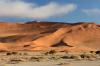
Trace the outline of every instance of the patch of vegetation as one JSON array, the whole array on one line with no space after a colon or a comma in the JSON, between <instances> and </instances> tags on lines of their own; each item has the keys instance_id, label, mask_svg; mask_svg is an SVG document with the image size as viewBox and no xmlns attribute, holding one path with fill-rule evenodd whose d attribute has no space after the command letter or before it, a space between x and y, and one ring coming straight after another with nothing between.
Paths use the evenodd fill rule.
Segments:
<instances>
[{"instance_id":1,"label":"patch of vegetation","mask_svg":"<svg viewBox=\"0 0 100 66\"><path fill-rule=\"evenodd\" d=\"M40 59L41 58L36 57L32 57L31 56L30 61L38 61L39 63Z\"/></svg>"},{"instance_id":2,"label":"patch of vegetation","mask_svg":"<svg viewBox=\"0 0 100 66\"><path fill-rule=\"evenodd\" d=\"M71 59L70 56L63 56L60 58L65 59Z\"/></svg>"},{"instance_id":3,"label":"patch of vegetation","mask_svg":"<svg viewBox=\"0 0 100 66\"><path fill-rule=\"evenodd\" d=\"M23 53L23 55L28 55L28 53Z\"/></svg>"},{"instance_id":4,"label":"patch of vegetation","mask_svg":"<svg viewBox=\"0 0 100 66\"><path fill-rule=\"evenodd\" d=\"M96 51L95 53L99 55L100 55L100 51Z\"/></svg>"},{"instance_id":5,"label":"patch of vegetation","mask_svg":"<svg viewBox=\"0 0 100 66\"><path fill-rule=\"evenodd\" d=\"M57 60L61 58L54 56L53 56L48 59L53 60Z\"/></svg>"},{"instance_id":6,"label":"patch of vegetation","mask_svg":"<svg viewBox=\"0 0 100 66\"><path fill-rule=\"evenodd\" d=\"M7 52L6 55L17 55L19 53L15 52Z\"/></svg>"},{"instance_id":7,"label":"patch of vegetation","mask_svg":"<svg viewBox=\"0 0 100 66\"><path fill-rule=\"evenodd\" d=\"M7 52L6 55L13 55L9 52Z\"/></svg>"},{"instance_id":8,"label":"patch of vegetation","mask_svg":"<svg viewBox=\"0 0 100 66\"><path fill-rule=\"evenodd\" d=\"M17 55L19 53L15 52L12 52L13 55Z\"/></svg>"},{"instance_id":9,"label":"patch of vegetation","mask_svg":"<svg viewBox=\"0 0 100 66\"><path fill-rule=\"evenodd\" d=\"M91 54L84 53L79 56L83 59L91 60L95 60L97 57L94 51L92 52L89 53Z\"/></svg>"},{"instance_id":10,"label":"patch of vegetation","mask_svg":"<svg viewBox=\"0 0 100 66\"><path fill-rule=\"evenodd\" d=\"M12 59L8 61L8 64L16 64L22 62L22 60L18 59Z\"/></svg>"},{"instance_id":11,"label":"patch of vegetation","mask_svg":"<svg viewBox=\"0 0 100 66\"><path fill-rule=\"evenodd\" d=\"M48 55L50 55L48 54L52 55L56 53L56 51L54 50L50 50L50 51L43 54Z\"/></svg>"},{"instance_id":12,"label":"patch of vegetation","mask_svg":"<svg viewBox=\"0 0 100 66\"><path fill-rule=\"evenodd\" d=\"M60 63L56 65L67 65L71 63L63 63L65 62L61 63L63 62Z\"/></svg>"},{"instance_id":13,"label":"patch of vegetation","mask_svg":"<svg viewBox=\"0 0 100 66\"><path fill-rule=\"evenodd\" d=\"M60 58L65 59L79 59L81 58L77 55L70 55L68 56L63 56Z\"/></svg>"}]
</instances>

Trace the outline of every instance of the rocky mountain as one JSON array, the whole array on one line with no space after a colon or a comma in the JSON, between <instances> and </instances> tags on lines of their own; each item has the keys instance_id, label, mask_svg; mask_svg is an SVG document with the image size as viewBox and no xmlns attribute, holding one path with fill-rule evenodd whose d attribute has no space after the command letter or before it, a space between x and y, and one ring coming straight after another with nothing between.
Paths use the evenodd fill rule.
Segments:
<instances>
[{"instance_id":1,"label":"rocky mountain","mask_svg":"<svg viewBox=\"0 0 100 66\"><path fill-rule=\"evenodd\" d=\"M72 23L56 22L45 22L35 21L31 21L33 22L19 23L2 22L0 22L0 50L14 51L15 50L19 51L23 50L24 52L24 50L31 51L42 51L54 49L54 50L61 51L77 52L86 51L91 51L100 50L100 26L99 24L91 23L80 22L76 23Z\"/></svg>"}]
</instances>

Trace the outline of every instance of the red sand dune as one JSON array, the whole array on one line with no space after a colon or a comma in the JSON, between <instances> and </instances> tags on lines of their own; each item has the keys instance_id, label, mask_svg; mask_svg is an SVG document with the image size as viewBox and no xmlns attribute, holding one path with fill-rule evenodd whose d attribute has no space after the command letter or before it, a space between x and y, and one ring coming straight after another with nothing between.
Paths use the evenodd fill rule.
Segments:
<instances>
[{"instance_id":1,"label":"red sand dune","mask_svg":"<svg viewBox=\"0 0 100 66\"><path fill-rule=\"evenodd\" d=\"M24 50L35 51L40 50L38 51L47 50L53 49L61 51L64 50L73 52L73 51L77 52L75 51L87 51L100 50L100 25L93 23L70 23L54 22L44 22L32 21L34 22L20 23L13 23L1 22L0 25L0 50L11 50L9 51L18 50Z\"/></svg>"}]
</instances>

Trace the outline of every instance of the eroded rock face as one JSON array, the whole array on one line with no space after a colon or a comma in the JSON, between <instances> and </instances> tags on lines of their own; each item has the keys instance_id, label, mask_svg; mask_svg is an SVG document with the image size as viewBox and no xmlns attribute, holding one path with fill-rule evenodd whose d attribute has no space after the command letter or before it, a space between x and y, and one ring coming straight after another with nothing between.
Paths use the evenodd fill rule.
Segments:
<instances>
[{"instance_id":1,"label":"eroded rock face","mask_svg":"<svg viewBox=\"0 0 100 66\"><path fill-rule=\"evenodd\" d=\"M1 27L0 25L0 50L11 50L9 51L14 50L27 50L31 51L40 50L48 50L53 49L58 50L75 51L85 51L96 50L100 50L100 25L93 23L72 23L74 24L69 23L65 23L49 22L39 22L33 21L35 22L23 23L24 24L18 23L0 23Z\"/></svg>"}]
</instances>

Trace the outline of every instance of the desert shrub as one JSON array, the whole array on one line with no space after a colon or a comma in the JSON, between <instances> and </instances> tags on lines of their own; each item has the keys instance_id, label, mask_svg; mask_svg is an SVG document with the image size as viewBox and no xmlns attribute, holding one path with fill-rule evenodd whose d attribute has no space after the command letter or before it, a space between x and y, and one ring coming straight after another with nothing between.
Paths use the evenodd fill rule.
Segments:
<instances>
[{"instance_id":1,"label":"desert shrub","mask_svg":"<svg viewBox=\"0 0 100 66\"><path fill-rule=\"evenodd\" d=\"M96 55L96 51L90 51L90 54L95 55Z\"/></svg>"},{"instance_id":2,"label":"desert shrub","mask_svg":"<svg viewBox=\"0 0 100 66\"><path fill-rule=\"evenodd\" d=\"M83 53L85 54L81 54L80 57L84 59L85 58L89 58L93 57L89 54Z\"/></svg>"},{"instance_id":3,"label":"desert shrub","mask_svg":"<svg viewBox=\"0 0 100 66\"><path fill-rule=\"evenodd\" d=\"M16 55L18 53L16 52L7 52L6 55Z\"/></svg>"},{"instance_id":4,"label":"desert shrub","mask_svg":"<svg viewBox=\"0 0 100 66\"><path fill-rule=\"evenodd\" d=\"M32 57L31 56L30 61L40 61L40 59L36 57Z\"/></svg>"},{"instance_id":5,"label":"desert shrub","mask_svg":"<svg viewBox=\"0 0 100 66\"><path fill-rule=\"evenodd\" d=\"M11 64L16 64L22 62L22 60L21 59L13 58L11 59L6 63Z\"/></svg>"},{"instance_id":6,"label":"desert shrub","mask_svg":"<svg viewBox=\"0 0 100 66\"><path fill-rule=\"evenodd\" d=\"M53 54L57 52L54 50L50 50L48 53L53 55Z\"/></svg>"},{"instance_id":7,"label":"desert shrub","mask_svg":"<svg viewBox=\"0 0 100 66\"><path fill-rule=\"evenodd\" d=\"M85 58L85 55L83 54L80 55L81 58Z\"/></svg>"},{"instance_id":8,"label":"desert shrub","mask_svg":"<svg viewBox=\"0 0 100 66\"><path fill-rule=\"evenodd\" d=\"M70 59L78 59L81 58L77 55L72 55L71 54Z\"/></svg>"},{"instance_id":9,"label":"desert shrub","mask_svg":"<svg viewBox=\"0 0 100 66\"><path fill-rule=\"evenodd\" d=\"M66 55L68 56L63 56L60 58L67 59L80 59L80 56L78 55Z\"/></svg>"},{"instance_id":10,"label":"desert shrub","mask_svg":"<svg viewBox=\"0 0 100 66\"><path fill-rule=\"evenodd\" d=\"M56 64L60 66L67 65L69 66L70 63L66 62L68 63L64 62L60 62L62 63L60 63Z\"/></svg>"},{"instance_id":11,"label":"desert shrub","mask_svg":"<svg viewBox=\"0 0 100 66\"><path fill-rule=\"evenodd\" d=\"M56 53L56 51L55 50L51 50L43 54L47 55L51 54L52 55Z\"/></svg>"},{"instance_id":12,"label":"desert shrub","mask_svg":"<svg viewBox=\"0 0 100 66\"><path fill-rule=\"evenodd\" d=\"M52 57L48 58L52 60L57 60L61 58L55 56L55 58L53 55Z\"/></svg>"},{"instance_id":13,"label":"desert shrub","mask_svg":"<svg viewBox=\"0 0 100 66\"><path fill-rule=\"evenodd\" d=\"M29 58L32 59L38 59L40 58L34 57Z\"/></svg>"},{"instance_id":14,"label":"desert shrub","mask_svg":"<svg viewBox=\"0 0 100 66\"><path fill-rule=\"evenodd\" d=\"M48 55L48 52L45 52L44 55Z\"/></svg>"},{"instance_id":15,"label":"desert shrub","mask_svg":"<svg viewBox=\"0 0 100 66\"><path fill-rule=\"evenodd\" d=\"M90 51L90 53L94 53L94 51Z\"/></svg>"},{"instance_id":16,"label":"desert shrub","mask_svg":"<svg viewBox=\"0 0 100 66\"><path fill-rule=\"evenodd\" d=\"M16 55L18 53L16 52L12 52L13 55Z\"/></svg>"},{"instance_id":17,"label":"desert shrub","mask_svg":"<svg viewBox=\"0 0 100 66\"><path fill-rule=\"evenodd\" d=\"M23 55L20 51L18 54L19 55Z\"/></svg>"},{"instance_id":18,"label":"desert shrub","mask_svg":"<svg viewBox=\"0 0 100 66\"><path fill-rule=\"evenodd\" d=\"M28 53L23 53L23 55L28 55Z\"/></svg>"},{"instance_id":19,"label":"desert shrub","mask_svg":"<svg viewBox=\"0 0 100 66\"><path fill-rule=\"evenodd\" d=\"M12 55L12 53L8 52L7 51L6 55Z\"/></svg>"},{"instance_id":20,"label":"desert shrub","mask_svg":"<svg viewBox=\"0 0 100 66\"><path fill-rule=\"evenodd\" d=\"M95 53L100 55L100 51L96 51Z\"/></svg>"},{"instance_id":21,"label":"desert shrub","mask_svg":"<svg viewBox=\"0 0 100 66\"><path fill-rule=\"evenodd\" d=\"M71 56L63 56L60 58L65 59L71 59Z\"/></svg>"}]
</instances>

